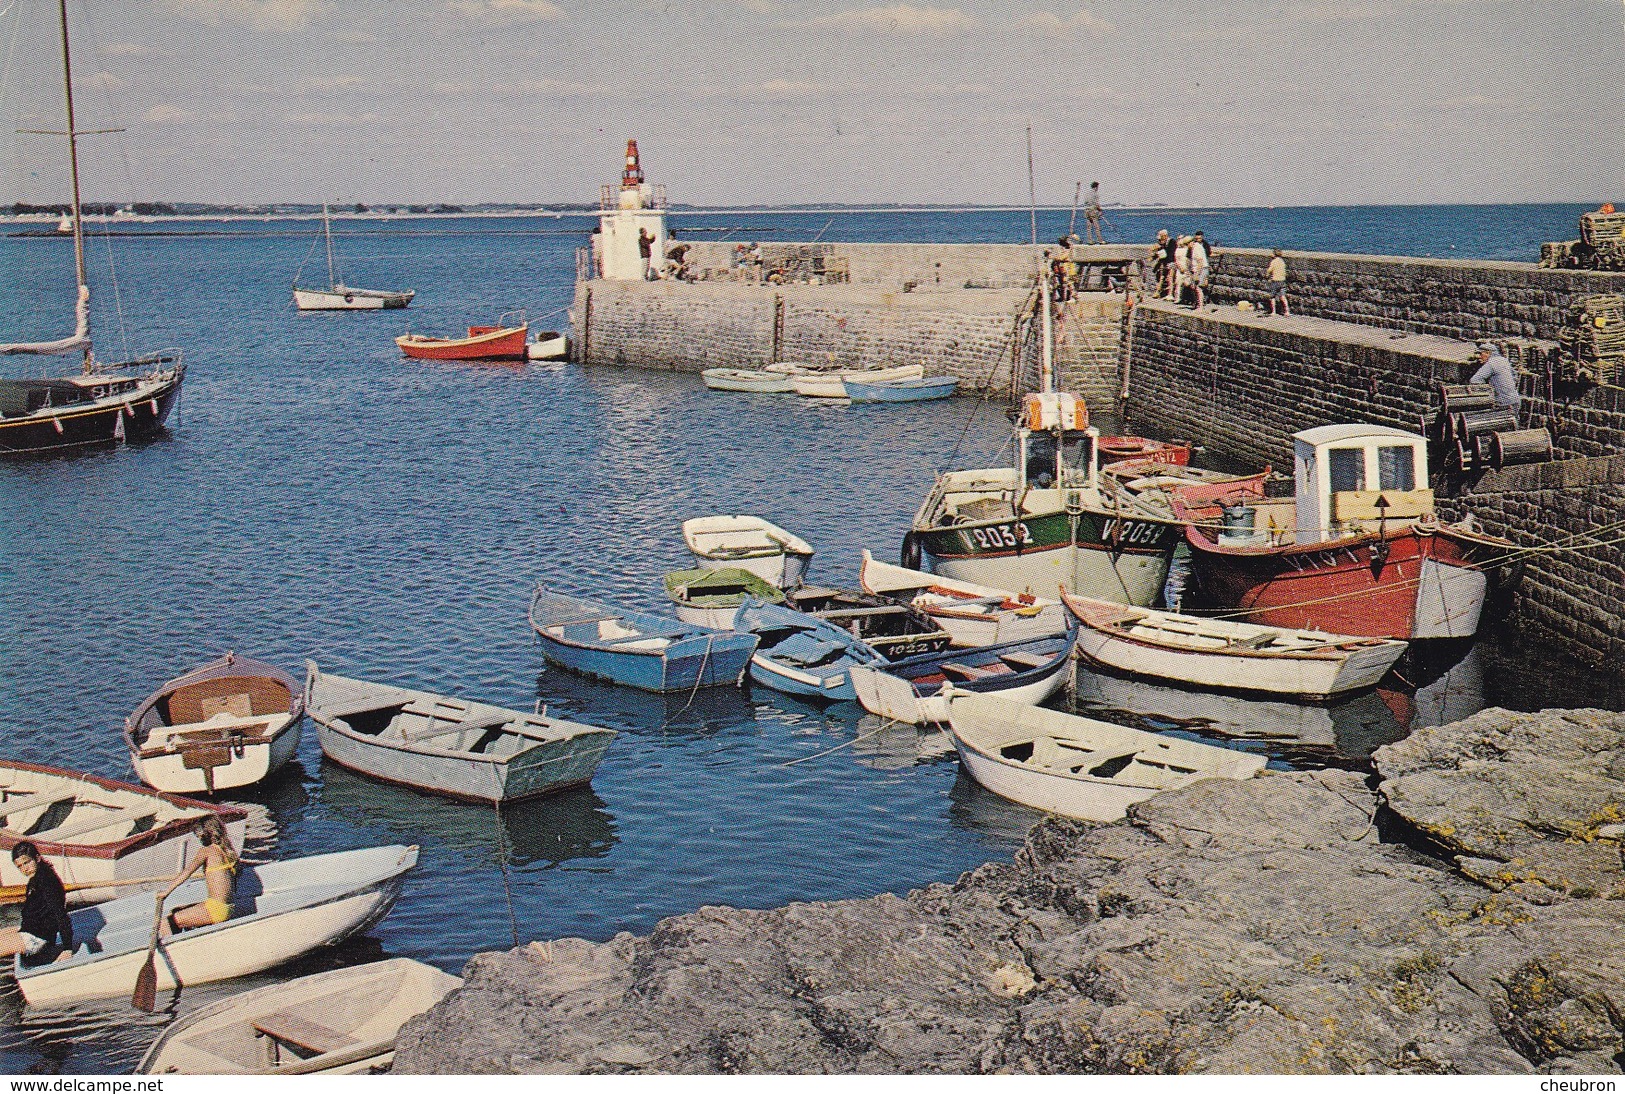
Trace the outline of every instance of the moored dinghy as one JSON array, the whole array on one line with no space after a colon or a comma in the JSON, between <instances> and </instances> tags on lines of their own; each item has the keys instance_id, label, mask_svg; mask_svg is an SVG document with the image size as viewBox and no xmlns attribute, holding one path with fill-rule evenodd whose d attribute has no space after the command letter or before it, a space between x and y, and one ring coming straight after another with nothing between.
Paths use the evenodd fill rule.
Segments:
<instances>
[{"instance_id":1,"label":"moored dinghy","mask_svg":"<svg viewBox=\"0 0 1625 1094\"><path fill-rule=\"evenodd\" d=\"M156 792L137 785L57 768L14 762L0 763L0 884L19 887L27 881L11 860L10 850L23 840L34 842L68 888L69 902L92 903L128 893L132 890L107 884L152 878L147 887L157 887L180 870L200 846L196 832L197 822L212 814L220 819L233 845L240 848L245 834L247 814L243 809Z\"/></svg>"},{"instance_id":2,"label":"moored dinghy","mask_svg":"<svg viewBox=\"0 0 1625 1094\"><path fill-rule=\"evenodd\" d=\"M702 371L701 376L706 386L713 390L755 393L787 393L791 391L791 380L789 374L757 370L726 368L713 368Z\"/></svg>"},{"instance_id":3,"label":"moored dinghy","mask_svg":"<svg viewBox=\"0 0 1625 1094\"><path fill-rule=\"evenodd\" d=\"M947 398L953 394L959 381L952 377L922 377L866 381L848 377L844 382L846 396L854 402L902 402L925 401Z\"/></svg>"},{"instance_id":4,"label":"moored dinghy","mask_svg":"<svg viewBox=\"0 0 1625 1094\"><path fill-rule=\"evenodd\" d=\"M802 584L814 550L807 542L762 518L750 515L718 515L686 519L681 527L685 543L703 569L736 567L748 570L778 588L785 589Z\"/></svg>"},{"instance_id":5,"label":"moored dinghy","mask_svg":"<svg viewBox=\"0 0 1625 1094\"><path fill-rule=\"evenodd\" d=\"M865 369L847 369L806 371L791 374L791 388L796 393L811 398L848 398L845 385L848 380L874 384L891 381L917 379L923 376L923 365L908 365Z\"/></svg>"},{"instance_id":6,"label":"moored dinghy","mask_svg":"<svg viewBox=\"0 0 1625 1094\"><path fill-rule=\"evenodd\" d=\"M947 695L963 691L995 695L1014 702L1040 704L1068 683L1072 674L1071 656L1076 629L1063 634L1028 638L972 649L952 649L849 670L857 697L867 711L903 722L918 724L945 722L948 718Z\"/></svg>"},{"instance_id":7,"label":"moored dinghy","mask_svg":"<svg viewBox=\"0 0 1625 1094\"><path fill-rule=\"evenodd\" d=\"M253 974L368 929L385 916L398 896L404 876L417 862L418 848L397 845L342 852L243 867L235 882L232 917L221 923L181 931L158 943L155 965L158 992ZM154 899L142 893L71 913L76 947L66 960L31 965L17 959L13 970L25 1000L31 1005L58 1005L89 999L130 996L146 959L155 915ZM207 895L206 881L199 877L180 886L163 905L170 910L202 901Z\"/></svg>"},{"instance_id":8,"label":"moored dinghy","mask_svg":"<svg viewBox=\"0 0 1625 1094\"><path fill-rule=\"evenodd\" d=\"M1062 588L1063 602L1083 625L1078 650L1091 661L1127 673L1217 689L1274 694L1315 701L1375 685L1407 649L1406 641L1293 629L1130 607L1072 595Z\"/></svg>"},{"instance_id":9,"label":"moored dinghy","mask_svg":"<svg viewBox=\"0 0 1625 1094\"><path fill-rule=\"evenodd\" d=\"M1123 818L1129 805L1206 778L1247 779L1260 772L1268 760L1263 756L1146 732L983 695L955 694L949 699L950 735L968 773L987 790L1020 804L1082 820L1106 822Z\"/></svg>"},{"instance_id":10,"label":"moored dinghy","mask_svg":"<svg viewBox=\"0 0 1625 1094\"><path fill-rule=\"evenodd\" d=\"M530 605L529 618L549 662L591 676L650 691L665 692L738 683L742 679L756 646L755 637L683 623L676 619L635 612L585 599L559 594L538 585Z\"/></svg>"},{"instance_id":11,"label":"moored dinghy","mask_svg":"<svg viewBox=\"0 0 1625 1094\"><path fill-rule=\"evenodd\" d=\"M505 804L588 783L615 733L607 729L428 693L322 673L314 662L307 662L305 696L325 756L342 766L379 779L454 798Z\"/></svg>"},{"instance_id":12,"label":"moored dinghy","mask_svg":"<svg viewBox=\"0 0 1625 1094\"><path fill-rule=\"evenodd\" d=\"M136 1074L359 1074L385 1065L391 1060L400 1025L429 1009L464 981L429 965L402 957L361 965L334 969L244 992L198 1010L171 1024L143 1057Z\"/></svg>"},{"instance_id":13,"label":"moored dinghy","mask_svg":"<svg viewBox=\"0 0 1625 1094\"><path fill-rule=\"evenodd\" d=\"M937 625L950 634L956 646L983 646L1020 639L1065 634L1071 625L1066 609L1059 600L1012 592L881 562L865 549L860 568L860 585L867 592L892 598L926 614Z\"/></svg>"},{"instance_id":14,"label":"moored dinghy","mask_svg":"<svg viewBox=\"0 0 1625 1094\"><path fill-rule=\"evenodd\" d=\"M211 793L255 784L269 777L295 756L305 709L298 681L281 668L230 652L222 657L163 684L125 720L124 737L136 773L146 784L171 793Z\"/></svg>"},{"instance_id":15,"label":"moored dinghy","mask_svg":"<svg viewBox=\"0 0 1625 1094\"><path fill-rule=\"evenodd\" d=\"M663 584L678 619L684 622L721 630L731 630L739 607L748 596L766 603L784 603L784 593L755 574L734 566L716 570L696 569L674 571L665 575Z\"/></svg>"},{"instance_id":16,"label":"moored dinghy","mask_svg":"<svg viewBox=\"0 0 1625 1094\"><path fill-rule=\"evenodd\" d=\"M884 658L861 638L829 622L782 605L767 604L747 599L737 611L735 628L759 640L759 645L749 664L752 681L791 694L835 701L856 699L849 671L854 667L884 662Z\"/></svg>"}]
</instances>

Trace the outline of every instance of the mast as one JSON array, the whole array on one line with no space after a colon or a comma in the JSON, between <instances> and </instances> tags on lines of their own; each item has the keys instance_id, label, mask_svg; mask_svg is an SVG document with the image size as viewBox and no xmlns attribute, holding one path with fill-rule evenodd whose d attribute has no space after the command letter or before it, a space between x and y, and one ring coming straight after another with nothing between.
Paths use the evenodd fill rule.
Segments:
<instances>
[{"instance_id":1,"label":"mast","mask_svg":"<svg viewBox=\"0 0 1625 1094\"><path fill-rule=\"evenodd\" d=\"M334 265L329 216L328 205L324 200L323 207L324 235L326 246L326 256L328 273L329 289L336 287L337 283L334 271Z\"/></svg>"},{"instance_id":2,"label":"mast","mask_svg":"<svg viewBox=\"0 0 1625 1094\"><path fill-rule=\"evenodd\" d=\"M1027 158L1028 162L1030 213L1031 231L1031 240L1032 244L1037 244L1035 179L1032 140L1032 128L1029 124L1026 129Z\"/></svg>"},{"instance_id":3,"label":"mast","mask_svg":"<svg viewBox=\"0 0 1625 1094\"><path fill-rule=\"evenodd\" d=\"M65 0L59 0L60 31L66 104L66 135L68 140L72 197L72 223L77 285L82 299L89 293L84 253L80 183L77 157L76 134L68 21ZM93 352L88 342L84 348L83 372L92 372Z\"/></svg>"},{"instance_id":4,"label":"mast","mask_svg":"<svg viewBox=\"0 0 1625 1094\"><path fill-rule=\"evenodd\" d=\"M1054 377L1054 338L1053 334L1050 277L1050 270L1046 268L1040 273L1042 336L1040 390L1046 393L1053 392L1055 388Z\"/></svg>"}]
</instances>

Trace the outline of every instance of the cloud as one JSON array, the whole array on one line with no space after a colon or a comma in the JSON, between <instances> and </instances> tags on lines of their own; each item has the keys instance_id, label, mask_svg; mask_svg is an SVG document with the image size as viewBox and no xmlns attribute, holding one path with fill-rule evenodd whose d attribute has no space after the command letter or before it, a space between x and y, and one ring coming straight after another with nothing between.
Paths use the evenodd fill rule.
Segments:
<instances>
[{"instance_id":1,"label":"cloud","mask_svg":"<svg viewBox=\"0 0 1625 1094\"><path fill-rule=\"evenodd\" d=\"M549 0L447 0L447 7L463 17L486 23L503 23L532 22L563 18L564 11Z\"/></svg>"},{"instance_id":2,"label":"cloud","mask_svg":"<svg viewBox=\"0 0 1625 1094\"><path fill-rule=\"evenodd\" d=\"M1111 33L1115 28L1113 22L1098 17L1086 10L1080 10L1070 15L1062 16L1047 11L1037 12L1023 17L1017 21L1016 26L1038 30L1046 34L1063 37L1084 36L1101 36Z\"/></svg>"},{"instance_id":3,"label":"cloud","mask_svg":"<svg viewBox=\"0 0 1625 1094\"><path fill-rule=\"evenodd\" d=\"M879 7L850 10L806 20L806 25L830 27L841 30L859 32L883 32L909 34L944 34L971 30L979 26L977 18L956 8L917 7L906 2Z\"/></svg>"},{"instance_id":4,"label":"cloud","mask_svg":"<svg viewBox=\"0 0 1625 1094\"><path fill-rule=\"evenodd\" d=\"M322 0L166 0L170 9L180 15L214 26L241 22L260 30L284 31L302 28L324 9Z\"/></svg>"},{"instance_id":5,"label":"cloud","mask_svg":"<svg viewBox=\"0 0 1625 1094\"><path fill-rule=\"evenodd\" d=\"M142 116L145 122L162 125L187 123L198 118L195 113L181 109L169 104L158 104L148 109Z\"/></svg>"}]
</instances>

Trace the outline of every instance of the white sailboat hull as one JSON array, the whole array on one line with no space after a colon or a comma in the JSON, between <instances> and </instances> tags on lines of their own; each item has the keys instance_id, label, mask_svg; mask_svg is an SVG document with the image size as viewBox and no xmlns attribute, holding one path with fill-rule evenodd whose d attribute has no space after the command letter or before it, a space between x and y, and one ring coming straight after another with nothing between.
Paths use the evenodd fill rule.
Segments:
<instances>
[{"instance_id":1,"label":"white sailboat hull","mask_svg":"<svg viewBox=\"0 0 1625 1094\"><path fill-rule=\"evenodd\" d=\"M416 291L396 292L352 289L338 286L330 289L293 289L293 295L298 310L373 310L407 307Z\"/></svg>"}]
</instances>

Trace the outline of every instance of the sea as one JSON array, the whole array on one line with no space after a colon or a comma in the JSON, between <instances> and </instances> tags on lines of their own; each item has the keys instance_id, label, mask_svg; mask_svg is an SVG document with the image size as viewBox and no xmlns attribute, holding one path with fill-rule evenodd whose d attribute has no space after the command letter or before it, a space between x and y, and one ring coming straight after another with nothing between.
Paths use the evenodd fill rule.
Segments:
<instances>
[{"instance_id":1,"label":"sea","mask_svg":"<svg viewBox=\"0 0 1625 1094\"><path fill-rule=\"evenodd\" d=\"M850 703L823 708L754 686L654 697L547 668L526 619L536 585L662 612L661 575L690 564L677 527L691 515L759 513L814 543L813 580L852 585L863 549L890 561L935 471L1007 460L1004 405L970 396L906 407L820 403L791 397L711 393L691 374L541 364L436 363L402 359L392 339L407 330L444 335L521 310L538 327L563 327L591 217L563 215L335 219L334 244L346 282L419 293L407 311L298 314L288 291L295 276L324 281L319 220L207 219L93 225L88 247L99 356L112 360L179 348L189 371L167 438L119 448L0 465L0 755L130 778L121 720L163 681L232 649L302 673L307 659L332 672L563 716L618 731L590 787L496 811L375 783L324 762L308 722L296 764L268 785L232 796L253 811L247 859L265 861L382 844L417 844L422 855L391 914L364 937L249 981L185 989L171 1009L148 1017L119 1000L52 1011L27 1007L8 978L0 991L0 1072L128 1072L167 1023L231 992L318 969L398 954L458 972L473 954L540 939L646 934L661 918L716 904L755 908L906 892L1012 855L1039 814L985 792L963 775L945 738L883 723ZM1333 706L1302 706L1209 696L1080 671L1067 705L1095 716L1268 753L1275 768L1368 767L1375 747L1484 707L1625 706L1618 684L1518 649L1516 614L1462 655ZM1531 261L1544 241L1574 237L1580 205L1106 209L1107 239L1146 242L1162 227L1232 246ZM1069 229L1069 209L674 211L671 223L694 239L955 242L1052 240ZM71 330L72 247L46 225L0 222L0 341L59 337Z\"/></svg>"}]
</instances>

